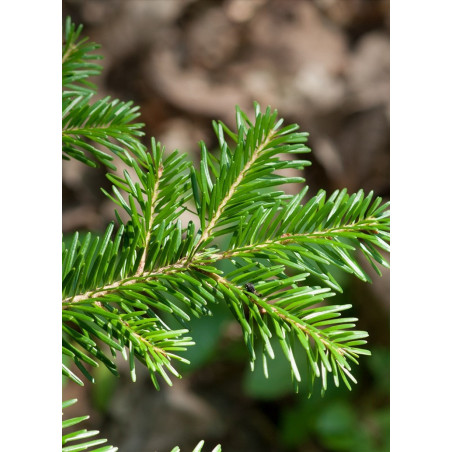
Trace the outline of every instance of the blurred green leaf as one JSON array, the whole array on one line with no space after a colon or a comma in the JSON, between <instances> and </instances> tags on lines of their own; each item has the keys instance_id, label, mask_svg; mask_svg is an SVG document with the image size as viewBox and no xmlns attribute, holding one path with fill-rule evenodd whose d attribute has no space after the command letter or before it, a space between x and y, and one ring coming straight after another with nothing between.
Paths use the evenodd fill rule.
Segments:
<instances>
[{"instance_id":1,"label":"blurred green leaf","mask_svg":"<svg viewBox=\"0 0 452 452\"><path fill-rule=\"evenodd\" d=\"M93 370L95 382L91 389L91 398L93 405L99 412L104 413L107 411L111 399L119 382L118 378L113 375L105 366L99 366Z\"/></svg>"},{"instance_id":2,"label":"blurred green leaf","mask_svg":"<svg viewBox=\"0 0 452 452\"><path fill-rule=\"evenodd\" d=\"M390 353L389 349L382 347L373 347L371 351L372 355L367 359L366 364L373 376L376 388L380 391L385 394L389 394L390 384Z\"/></svg>"},{"instance_id":3,"label":"blurred green leaf","mask_svg":"<svg viewBox=\"0 0 452 452\"><path fill-rule=\"evenodd\" d=\"M293 384L291 380L289 369L290 365L285 357L282 353L276 353L274 359L267 359L268 374L270 375L270 378L266 378L264 373L263 366L262 353L257 353L257 357L254 366L254 372L248 367L243 383L245 393L249 396L257 399L266 400L276 399L288 394L293 393ZM294 354L302 373L306 372L305 366L303 366L304 360L302 356L301 351L296 348ZM269 340L272 348L276 349L280 348L278 340L274 337Z\"/></svg>"},{"instance_id":4,"label":"blurred green leaf","mask_svg":"<svg viewBox=\"0 0 452 452\"><path fill-rule=\"evenodd\" d=\"M190 361L190 365L181 363L179 367L182 372L191 372L199 368L212 359L217 348L225 326L229 322L233 320L230 310L223 304L211 305L212 316L208 316L197 318L193 318L187 323L190 330L190 334L196 345L187 349L181 356Z\"/></svg>"},{"instance_id":5,"label":"blurred green leaf","mask_svg":"<svg viewBox=\"0 0 452 452\"><path fill-rule=\"evenodd\" d=\"M357 417L351 405L341 400L337 400L329 403L319 415L314 425L315 430L321 442L328 448L338 451L346 451L350 450L354 443L356 434Z\"/></svg>"}]
</instances>

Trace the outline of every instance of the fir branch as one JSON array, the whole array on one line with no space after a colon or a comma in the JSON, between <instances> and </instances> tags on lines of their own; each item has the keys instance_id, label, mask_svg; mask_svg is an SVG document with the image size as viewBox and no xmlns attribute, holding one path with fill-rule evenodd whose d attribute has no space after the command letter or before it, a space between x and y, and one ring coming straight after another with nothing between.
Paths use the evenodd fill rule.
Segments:
<instances>
[{"instance_id":1,"label":"fir branch","mask_svg":"<svg viewBox=\"0 0 452 452\"><path fill-rule=\"evenodd\" d=\"M199 250L209 237L212 231L216 226L224 210L236 192L237 188L241 183L249 170L265 148L271 141L276 132L272 132L265 139L254 151L245 165L231 185L226 195L222 200L217 208L213 217L209 222L202 234L195 251Z\"/></svg>"},{"instance_id":2,"label":"fir branch","mask_svg":"<svg viewBox=\"0 0 452 452\"><path fill-rule=\"evenodd\" d=\"M75 158L91 166L95 166L94 160L90 159L89 154L112 170L117 168L110 162L114 159L111 154L106 153L100 146L104 147L113 154L119 156L126 164L130 164L129 152L143 158L145 149L138 139L145 134L141 130L145 124L132 122L139 116L138 107L133 107L132 102L121 102L117 100L110 101L110 96L89 105L89 97L81 95L69 95L63 92L63 128L62 132L63 150L65 156Z\"/></svg>"},{"instance_id":3,"label":"fir branch","mask_svg":"<svg viewBox=\"0 0 452 452\"><path fill-rule=\"evenodd\" d=\"M137 359L147 367L153 384L159 389L159 378L172 385L170 374L180 379L174 361L189 362L179 354L195 343L187 335L192 316L211 315L211 304L225 303L241 326L252 369L259 352L268 378L267 358L275 358L271 339L276 338L289 364L295 387L302 381L294 351L300 346L307 356L310 391L316 378L320 378L322 393L327 389L328 373L337 387L341 381L350 389L350 381L357 382L352 374L352 363L357 364L359 355L371 354L364 347L368 333L355 329L358 318L341 316L351 305L331 305L327 300L342 290L330 271L334 267L371 282L356 256L364 256L379 275L379 266L390 267L380 251L389 252L389 205L371 192L365 196L362 190L352 194L337 190L328 197L323 189L303 204L308 188L293 196L275 188L290 183L303 183L305 178L280 176L277 172L284 169L302 169L311 163L305 160L280 160L279 153L302 154L310 151L306 144L308 133L298 131L298 125L283 126L269 106L263 113L256 102L254 121L237 107L235 133L221 122L213 122L220 152L218 159L201 141L201 159L199 171L177 150L165 157L164 147L153 138L148 151L141 142L143 124L133 122L139 117L139 108L127 102L106 98L90 104L96 88L87 78L100 72L100 67L90 61L99 57L90 53L99 46L80 39L81 27L76 28L68 17L63 48L63 158L75 158L91 166L99 162L115 171L107 174L113 189L103 193L126 213L128 221L124 222L116 211L118 230L112 222L101 237L88 234L82 241L76 232L71 243L63 248L63 289L62 304L63 354L69 357L75 366L63 365L63 374L80 385L85 384L73 367L77 367L86 381L95 382L88 368L103 365L114 375L119 375L115 359L118 351L128 360L132 382L136 380L135 363ZM63 437L63 443L87 438L97 433L84 430ZM75 446L65 446L65 450L81 450L98 445L105 440L96 440ZM120 176L112 163L115 154L129 167ZM197 214L199 226L192 221L184 225L182 214L185 210ZM164 322L165 315L178 320L183 328L174 330ZM320 279L322 286L306 285L313 277ZM77 423L85 418L78 418L65 424ZM199 452L203 445L201 441L194 450ZM108 446L97 451L117 450Z\"/></svg>"},{"instance_id":4,"label":"fir branch","mask_svg":"<svg viewBox=\"0 0 452 452\"><path fill-rule=\"evenodd\" d=\"M92 54L91 52L99 48L97 44L88 42L88 38L79 38L83 28L82 24L77 27L72 22L70 17L67 16L64 33L64 39L62 51L62 85L66 91L76 94L86 95L90 98L96 86L87 80L91 76L99 75L103 67L90 61L97 60L103 58L99 55Z\"/></svg>"},{"instance_id":5,"label":"fir branch","mask_svg":"<svg viewBox=\"0 0 452 452\"><path fill-rule=\"evenodd\" d=\"M65 309L71 305L90 300L100 302L103 296L110 294L123 289L127 289L128 286L140 283L151 282L166 274L171 274L188 270L190 264L188 258L184 257L173 264L148 272L140 272L133 276L122 279L115 282L84 293L85 294L76 295L63 299L63 309Z\"/></svg>"},{"instance_id":6,"label":"fir branch","mask_svg":"<svg viewBox=\"0 0 452 452\"><path fill-rule=\"evenodd\" d=\"M139 142L141 124L132 123L139 113L137 107L107 98L90 105L89 96L63 92L65 153L92 164L84 151L92 152L96 159L111 167L111 156L83 140L87 138L120 156L128 166L121 176L114 173L106 175L113 185L111 194L103 189L105 195L125 211L131 220L124 224L117 213L120 229L113 235L114 224L109 225L103 237L88 236L80 243L77 233L68 248L63 250L63 317L65 321L65 352L88 379L92 378L79 360L91 365L100 361L116 374L116 366L97 345L98 340L123 353L129 348L132 380L135 357L146 364L157 388L156 373L172 384L165 369L178 376L170 361L183 359L171 351L184 349L193 343L183 336L188 329L173 331L162 321L162 313L173 315L184 327L191 316L210 315L209 304L226 302L242 327L252 364L256 358L254 338L259 337L264 343L264 353L274 358L269 338L276 334L296 382L301 380L292 350L294 341L299 342L309 358L311 377L322 377L322 388L326 389L326 373L332 372L337 385L341 376L347 386L351 377L349 361L356 362L356 356L368 353L362 346L367 333L353 330L355 319L339 318L341 311L351 306L318 305L341 289L328 270L330 265L370 281L355 256L361 252L379 273L377 265L388 265L377 249L388 251L389 210L371 191L366 197L362 191L349 196L345 190L335 192L328 198L323 190L302 205L307 186L295 197L273 188L278 185L304 182L304 178L279 176L276 171L286 168L302 169L311 163L305 160L279 160L278 153L308 153L306 132L297 132L298 125L283 126L276 113L268 108L262 113L257 103L253 122L237 107L237 132L233 132L223 123L213 123L219 141L220 155L217 160L201 142L201 162L199 171L176 151L164 158L164 147L152 139L149 153ZM193 199L199 220L199 229L192 221L182 226L181 214L191 208L187 204ZM326 287L300 285L309 275L319 278ZM233 270L225 272L217 268L220 261L232 263ZM248 293L242 286L246 279L260 291ZM82 381L66 367L64 373L77 382ZM79 335L71 323L84 333ZM71 346L71 339L80 347ZM228 235L229 241L219 240Z\"/></svg>"},{"instance_id":7,"label":"fir branch","mask_svg":"<svg viewBox=\"0 0 452 452\"><path fill-rule=\"evenodd\" d=\"M274 149L269 143L278 135L275 131L261 146L257 145L258 152L250 152L251 158L225 192L226 196L218 204L218 210L211 209L211 220L203 231L196 232L192 224L185 229L185 241L179 220L175 221L183 210L183 204L189 197L185 196L189 174L181 175L181 169L191 168L174 153L163 161L163 147L152 141L152 152L140 161L142 168L131 159L131 165L137 172L140 182L134 184L125 170L123 179L113 175L109 176L114 185L129 192L129 202L125 201L114 186L115 197L105 193L130 214L132 221L131 235L122 237L122 230L113 243L110 228L103 239L95 240L96 246L74 244L66 251L65 272L69 296L64 299L64 310L91 301L101 307L120 302L124 296L138 298L143 307L171 312L182 320L191 318L167 298L160 296L170 291L172 296L182 301L188 311L196 315L208 313L208 304L216 299L226 299L246 334L253 331L266 342L266 351L274 356L269 347L270 330L263 326L268 316L278 323L278 332L285 328L291 329L309 355L314 353L307 344L309 337L316 345L313 349L325 367L325 372L332 372L334 367L326 357L324 350L337 360L335 367L349 371L350 367L344 356L352 360L365 350L338 345L329 335L304 321L303 310L289 311L275 303L269 306L263 298L250 304L241 287L235 284L231 274L224 274L213 266L223 258L237 266L235 259L240 258L248 262L249 276L259 284L274 275L286 280L285 269L302 268L340 290L329 273L321 272L322 265L333 265L353 273L365 280L370 280L351 256L357 242L363 254L381 263L386 263L371 245L386 248L388 221L386 205L381 206L378 197L372 204L372 192L366 197L360 192L349 197L345 191L333 193L327 201L323 190L305 205L299 204L306 191L294 197L279 198L273 206L260 205L259 209L229 212L229 222L234 233L225 251L214 248L203 249L201 245L218 223L228 213L228 203L236 195L252 164L263 149ZM265 258L269 263L283 264L269 269L250 262L249 257ZM284 340L283 349L291 362L294 375L299 382L300 377L287 344ZM76 260L90 271L74 275L69 270ZM312 373L319 377L319 363L315 357L311 357ZM252 312L252 322L257 322L257 328L248 322L244 308ZM344 307L333 306L330 310L336 316ZM304 306L309 306L320 299L312 296ZM76 288L97 287L78 294ZM256 359L248 336L244 339L250 343L252 361ZM216 185L211 184L211 192L221 183L217 175ZM361 332L354 332L353 338L359 337L364 337ZM124 255L113 258L122 248ZM141 213L134 206L134 201L140 205ZM310 288L324 293L324 288ZM165 189L171 180L171 191ZM110 261L109 267L101 264ZM179 183L173 184L177 175ZM206 199L208 194L201 192Z\"/></svg>"},{"instance_id":8,"label":"fir branch","mask_svg":"<svg viewBox=\"0 0 452 452\"><path fill-rule=\"evenodd\" d=\"M90 105L90 101L98 89L96 85L89 81L89 77L100 74L102 67L91 61L102 58L90 52L97 49L99 45L88 42L88 38L79 39L83 26L76 27L68 16L65 26L62 61L62 77L63 81L62 106L63 110L62 114L63 124L62 130L63 154L64 159L74 158L90 166L96 166L96 161L115 171L112 154L119 156L124 162L129 163L129 152L141 158L144 154L144 148L138 139L145 134L142 130L144 124L132 122L139 116L138 107L133 107L132 102L111 101L109 96Z\"/></svg>"},{"instance_id":9,"label":"fir branch","mask_svg":"<svg viewBox=\"0 0 452 452\"><path fill-rule=\"evenodd\" d=\"M254 335L260 336L264 342L264 350L272 360L275 355L269 341L272 336L268 323L268 317L273 320L273 328L291 365L292 375L296 382L301 382L301 377L290 346L294 336L297 338L309 357L311 377L320 376L320 369L324 366L323 372L332 372L336 386L339 385L339 373L345 383L349 387L348 378L356 383L350 372L351 367L347 359L356 363L356 357L361 354L371 354L358 346L366 343L367 332L347 330L355 326L356 318L347 318L337 319L339 312L350 308L352 305L317 307L313 309L307 309L326 297L334 295L329 289L293 286L286 293L281 291L281 282L285 285L295 280L303 282L305 275L299 275L295 278L267 283L267 287L277 288L277 292L272 292L266 297L256 291L264 291L265 285L257 286L255 291L244 294L243 287L217 274L208 275L217 281L219 287L217 289L226 293L232 306L232 310L243 329L245 337L251 348L252 363L255 359L253 343L250 338ZM322 379L322 389L326 390L326 379ZM244 305L248 310L248 315L242 310ZM341 369L338 374L337 365ZM289 336L282 332L287 331ZM265 370L267 377L269 372Z\"/></svg>"},{"instance_id":10,"label":"fir branch","mask_svg":"<svg viewBox=\"0 0 452 452\"><path fill-rule=\"evenodd\" d=\"M158 199L159 191L159 186L163 173L163 166L159 163L157 176L152 189L153 194L150 203L150 215L149 220L146 226L147 231L145 240L144 245L144 249L136 275L143 274L146 261L147 253L149 245L151 239L152 229L156 208L156 204Z\"/></svg>"},{"instance_id":11,"label":"fir branch","mask_svg":"<svg viewBox=\"0 0 452 452\"><path fill-rule=\"evenodd\" d=\"M111 446L104 446L100 448L91 449L91 448L107 442L107 440L105 439L86 440L98 435L99 431L89 431L86 429L82 429L71 433L64 434L62 437L62 452L75 452L90 449L91 452L116 452L119 448ZM90 417L88 416L80 416L80 417L68 419L62 422L62 426L63 430L69 427L79 424ZM76 403L78 399L71 399L62 403L63 410Z\"/></svg>"}]
</instances>

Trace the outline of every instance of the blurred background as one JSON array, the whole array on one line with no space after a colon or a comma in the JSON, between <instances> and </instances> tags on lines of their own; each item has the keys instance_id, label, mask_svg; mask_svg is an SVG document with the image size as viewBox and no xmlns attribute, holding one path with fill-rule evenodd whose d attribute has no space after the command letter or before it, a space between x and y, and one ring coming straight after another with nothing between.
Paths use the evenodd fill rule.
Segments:
<instances>
[{"instance_id":1,"label":"blurred background","mask_svg":"<svg viewBox=\"0 0 452 452\"><path fill-rule=\"evenodd\" d=\"M372 190L386 200L389 196L389 0L63 0L63 14L84 25L84 35L101 45L103 73L93 81L99 86L99 97L110 96L126 101L132 100L141 107L141 121L146 124L146 141L153 135L170 150L177 149L190 153L195 162L199 161L198 142L203 139L212 151L216 145L210 120L218 118L233 126L236 105L251 113L253 101L276 108L287 123L297 122L309 134L312 166L303 171L312 196L321 187L330 193L337 188ZM118 380L101 367L95 375L97 383L83 388L69 382L63 382L63 399L79 398L70 415L90 414L89 427L97 430L122 452L164 452L179 444L182 452L189 451L203 438L207 452L220 442L225 452L283 451L322 452L332 451L379 452L389 451L389 272L382 269L383 278L375 277L372 285L337 274L344 291L334 302L353 303L359 329L368 330L371 357L363 357L356 371L358 382L351 391L331 385L323 399L318 392L308 399L305 394L293 395L288 366L284 359L275 359L269 367L270 379L265 380L258 362L255 373L250 372L240 330L225 307L216 306L213 318L194 320L192 336L198 344L185 354L193 365L178 368L185 376L171 387L155 391L144 367L137 369L137 383L131 383L126 362L118 362L123 374ZM114 217L114 205L100 193L100 187L109 188L104 168L93 169L73 160L63 163L63 232L66 239L75 231L102 231Z\"/></svg>"}]
</instances>

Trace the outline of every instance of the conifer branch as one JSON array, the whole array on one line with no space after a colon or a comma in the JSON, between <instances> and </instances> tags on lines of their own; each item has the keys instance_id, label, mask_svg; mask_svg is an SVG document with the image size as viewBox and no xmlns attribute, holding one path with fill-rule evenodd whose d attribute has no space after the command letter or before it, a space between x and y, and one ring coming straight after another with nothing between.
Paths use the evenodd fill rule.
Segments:
<instances>
[{"instance_id":1,"label":"conifer branch","mask_svg":"<svg viewBox=\"0 0 452 452\"><path fill-rule=\"evenodd\" d=\"M183 258L173 264L147 272L137 272L135 276L126 278L88 292L63 299L63 309L64 309L73 304L83 302L90 300L101 300L103 296L122 289L126 288L129 286L137 283L148 282L158 278L163 275L170 274L187 270L189 263L187 258ZM140 266L142 261L140 259Z\"/></svg>"},{"instance_id":2,"label":"conifer branch","mask_svg":"<svg viewBox=\"0 0 452 452\"><path fill-rule=\"evenodd\" d=\"M92 438L97 435L100 431L89 431L86 429L82 429L74 432L63 434L62 439L62 452L81 451L89 449L93 452L116 452L119 448L111 446L104 446L101 448L91 449L91 448L107 442L107 439L90 439L87 441L88 438ZM69 427L79 424L89 418L89 416L80 416L80 417L63 420L62 425L63 430ZM76 403L78 399L72 399L63 402L62 405L63 410Z\"/></svg>"},{"instance_id":3,"label":"conifer branch","mask_svg":"<svg viewBox=\"0 0 452 452\"><path fill-rule=\"evenodd\" d=\"M152 139L148 150L141 142L143 124L135 122L139 115L138 106L108 98L90 104L96 88L86 79L101 68L89 61L99 57L89 53L98 46L79 39L80 31L68 19L63 50L63 158L75 158L91 166L100 162L114 171L106 175L112 184L112 191L101 191L127 214L128 221L124 222L116 211L117 225L110 223L103 236L94 237L90 232L81 241L78 232L63 250L63 351L88 381L94 381L87 368L102 364L115 375L119 375L115 361L117 351L129 360L131 379L136 381L135 359L147 366L154 387L159 388L158 376L171 385L169 373L180 378L173 361L189 362L179 354L194 344L188 334L192 316L211 315L211 304L225 303L241 326L252 366L261 352L265 374L268 378L267 359L275 357L271 339L276 338L288 362L295 386L303 380L293 350L298 343L308 358L308 382L320 377L322 390L326 391L328 374L332 374L335 384L354 382L351 364L361 355L371 354L365 348L367 332L355 330L357 318L341 316L351 305L331 305L327 300L342 290L329 271L333 266L365 281L371 281L357 258L358 253L366 258L378 275L380 266L389 266L379 251L389 252L389 205L371 193L337 190L328 197L323 189L305 203L307 187L293 197L279 188L285 184L306 182L301 176L287 177L276 173L284 168L302 170L311 163L306 160L282 160L277 155L285 153L300 155L308 152L306 132L298 132L298 125L283 126L269 106L263 113L255 103L255 119L251 120L237 107L235 132L222 123L213 122L220 149L219 157L208 151L201 141L201 162L199 171L178 150L166 156L163 146ZM82 386L83 381L70 366L63 365L63 374ZM121 176L112 164L113 155L119 156L128 166ZM185 224L182 214L186 210L198 215L199 227L192 221ZM176 331L164 322L165 315L175 319L184 327ZM315 277L321 286L308 286ZM104 344L111 350L111 358L105 351ZM258 339L263 345L262 350L255 344Z\"/></svg>"},{"instance_id":4,"label":"conifer branch","mask_svg":"<svg viewBox=\"0 0 452 452\"><path fill-rule=\"evenodd\" d=\"M160 181L163 173L163 166L159 164L157 175L152 191L153 194L150 203L150 216L149 221L146 227L147 231L146 234L146 238L144 244L144 249L136 275L143 274L146 260L148 247L151 237L156 205L158 198Z\"/></svg>"},{"instance_id":5,"label":"conifer branch","mask_svg":"<svg viewBox=\"0 0 452 452\"><path fill-rule=\"evenodd\" d=\"M255 149L250 158L238 175L234 182L231 185L226 195L219 205L214 215L203 232L197 246L194 251L195 254L202 246L209 237L211 232L215 227L228 203L232 198L236 192L237 188L243 180L248 171L260 155L263 149L270 143L275 132L269 133L265 140Z\"/></svg>"}]
</instances>

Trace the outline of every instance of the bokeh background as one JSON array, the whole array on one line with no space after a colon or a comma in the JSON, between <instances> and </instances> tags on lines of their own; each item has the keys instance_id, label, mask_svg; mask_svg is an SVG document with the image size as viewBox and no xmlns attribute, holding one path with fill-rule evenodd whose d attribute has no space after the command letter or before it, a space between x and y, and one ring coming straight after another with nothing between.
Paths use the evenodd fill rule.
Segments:
<instances>
[{"instance_id":1,"label":"bokeh background","mask_svg":"<svg viewBox=\"0 0 452 452\"><path fill-rule=\"evenodd\" d=\"M321 187L330 192L338 188L373 190L385 199L389 199L389 0L63 0L63 14L84 25L84 35L101 45L103 74L94 80L100 89L98 97L111 96L140 105L147 138L154 136L169 149L181 149L198 161L198 142L203 139L211 150L216 146L210 120L218 118L233 126L235 104L251 113L253 101L276 108L287 123L297 122L309 134L312 166L303 171L312 195ZM288 366L283 358L270 363L270 379L266 381L259 367L251 374L240 330L225 307L217 306L214 317L193 321L192 335L198 344L186 353L193 365L179 368L185 378L175 381L173 388L154 389L144 368L137 369L137 383L131 383L126 362L119 362L122 375L118 380L100 367L95 375L98 383L81 388L70 382L63 382L63 399L78 398L73 415L91 414L89 424L123 452L166 452L176 445L189 452L203 438L207 452L220 442L225 452L281 451L286 452L380 452L389 451L389 272L382 269L384 276L369 284L340 275L344 293L336 298L337 303L352 302L359 329L368 330L371 357L363 357L356 371L358 382L351 391L331 386L323 399L319 395L293 394ZM91 169L75 161L63 163L63 232L66 239L75 231L102 231L114 217L112 203L101 194L100 187L108 188L104 168Z\"/></svg>"}]
</instances>

